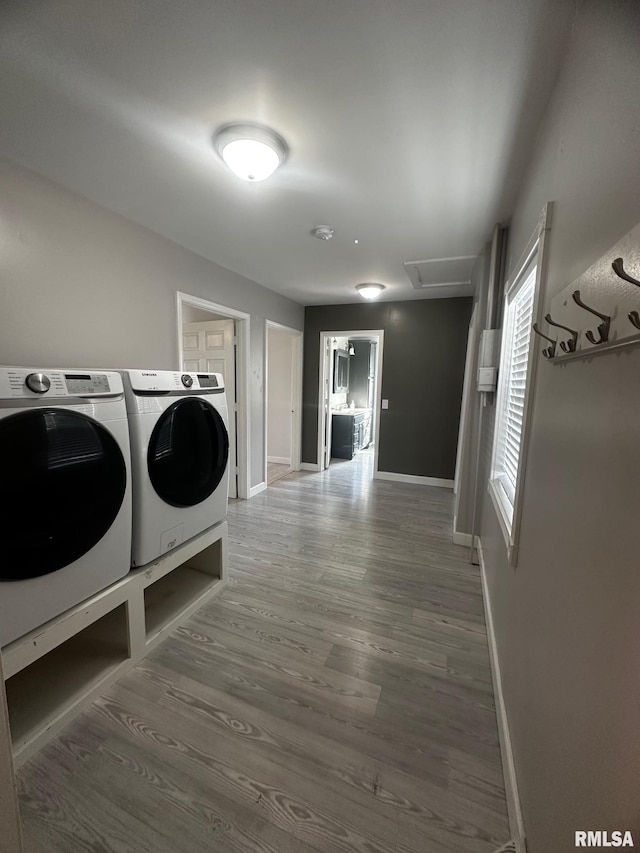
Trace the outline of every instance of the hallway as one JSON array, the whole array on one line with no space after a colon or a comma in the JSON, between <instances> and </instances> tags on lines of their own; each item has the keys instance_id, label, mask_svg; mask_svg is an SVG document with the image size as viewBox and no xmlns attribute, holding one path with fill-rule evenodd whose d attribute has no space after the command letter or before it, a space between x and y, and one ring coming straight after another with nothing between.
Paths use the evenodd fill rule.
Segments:
<instances>
[{"instance_id":1,"label":"hallway","mask_svg":"<svg viewBox=\"0 0 640 853\"><path fill-rule=\"evenodd\" d=\"M230 505L230 583L221 593L23 768L18 775L27 851L42 853L88 851L287 853L491 853L509 838L478 569L467 565L468 550L451 544L452 495L448 490L371 480L372 455L364 453L321 474L299 472L282 479L256 498Z\"/></svg>"}]
</instances>

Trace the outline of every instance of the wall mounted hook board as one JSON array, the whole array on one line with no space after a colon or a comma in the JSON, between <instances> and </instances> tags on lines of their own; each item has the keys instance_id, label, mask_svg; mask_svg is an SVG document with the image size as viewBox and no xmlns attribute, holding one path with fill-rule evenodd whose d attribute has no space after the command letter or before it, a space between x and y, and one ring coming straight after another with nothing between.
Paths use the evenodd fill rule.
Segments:
<instances>
[{"instance_id":1,"label":"wall mounted hook board","mask_svg":"<svg viewBox=\"0 0 640 853\"><path fill-rule=\"evenodd\" d=\"M579 276L552 297L545 319L551 327L559 327L570 334L569 340L562 334L552 360L555 365L570 360L585 358L640 345L640 224L638 224ZM593 320L598 317L597 327Z\"/></svg>"}]
</instances>

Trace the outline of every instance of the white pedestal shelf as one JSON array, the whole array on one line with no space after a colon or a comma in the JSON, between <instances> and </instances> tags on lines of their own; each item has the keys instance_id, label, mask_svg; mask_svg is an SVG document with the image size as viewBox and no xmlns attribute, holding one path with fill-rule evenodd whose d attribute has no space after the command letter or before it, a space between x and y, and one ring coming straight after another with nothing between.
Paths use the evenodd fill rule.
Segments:
<instances>
[{"instance_id":1,"label":"white pedestal shelf","mask_svg":"<svg viewBox=\"0 0 640 853\"><path fill-rule=\"evenodd\" d=\"M227 522L223 521L145 567L134 570L124 578L1 650L15 767L21 765L112 683L133 667L145 654L223 587L227 577Z\"/></svg>"}]
</instances>

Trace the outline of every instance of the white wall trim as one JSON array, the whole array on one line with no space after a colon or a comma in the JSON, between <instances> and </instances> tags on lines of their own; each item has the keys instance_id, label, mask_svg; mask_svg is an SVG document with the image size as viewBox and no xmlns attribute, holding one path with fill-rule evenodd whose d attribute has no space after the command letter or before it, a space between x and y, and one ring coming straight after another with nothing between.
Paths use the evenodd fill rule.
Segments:
<instances>
[{"instance_id":1,"label":"white wall trim","mask_svg":"<svg viewBox=\"0 0 640 853\"><path fill-rule=\"evenodd\" d=\"M300 470L303 470L315 472L320 472L320 465L316 463L301 462L300 466Z\"/></svg>"},{"instance_id":2,"label":"white wall trim","mask_svg":"<svg viewBox=\"0 0 640 853\"><path fill-rule=\"evenodd\" d=\"M325 425L328 426L326 438L328 448L331 443L331 418L327 418L324 403L324 393L325 387L328 382L328 400L330 404L332 390L330 386L333 373L332 352L328 352L327 345L331 338L338 337L359 338L377 343L376 359L375 398L373 415L374 423L374 479L377 475L379 461L381 396L384 344L384 330L353 330L320 331L320 337L318 403L318 427L316 456L320 472L327 467L324 456Z\"/></svg>"},{"instance_id":3,"label":"white wall trim","mask_svg":"<svg viewBox=\"0 0 640 853\"><path fill-rule=\"evenodd\" d=\"M453 544L464 546L470 548L472 544L472 535L469 533L465 533L459 532L454 529L452 539ZM480 540L476 534L475 539L475 547L478 548Z\"/></svg>"},{"instance_id":4,"label":"white wall trim","mask_svg":"<svg viewBox=\"0 0 640 853\"><path fill-rule=\"evenodd\" d=\"M416 484L428 486L433 486L452 489L454 484L454 480L438 478L389 472L376 471L374 474L374 479Z\"/></svg>"},{"instance_id":5,"label":"white wall trim","mask_svg":"<svg viewBox=\"0 0 640 853\"><path fill-rule=\"evenodd\" d=\"M248 498L252 498L256 496L267 489L267 484L263 481L257 485L250 488Z\"/></svg>"},{"instance_id":6,"label":"white wall trim","mask_svg":"<svg viewBox=\"0 0 640 853\"><path fill-rule=\"evenodd\" d=\"M251 460L249 394L250 380L250 314L226 307L177 290L176 294L177 306L177 358L178 370L182 365L183 339L183 305L186 304L236 320L237 354L236 372L238 416L236 440L238 453L238 497L244 499L250 497Z\"/></svg>"},{"instance_id":7,"label":"white wall trim","mask_svg":"<svg viewBox=\"0 0 640 853\"><path fill-rule=\"evenodd\" d=\"M516 853L526 853L524 826L519 796L513 752L507 714L502 685L502 678L495 634L491 604L486 577L485 563L481 540L478 542L478 549L487 634L491 666L498 729L501 752L510 833L515 843Z\"/></svg>"},{"instance_id":8,"label":"white wall trim","mask_svg":"<svg viewBox=\"0 0 640 853\"><path fill-rule=\"evenodd\" d=\"M267 463L291 465L291 458L272 456L267 456Z\"/></svg>"}]
</instances>

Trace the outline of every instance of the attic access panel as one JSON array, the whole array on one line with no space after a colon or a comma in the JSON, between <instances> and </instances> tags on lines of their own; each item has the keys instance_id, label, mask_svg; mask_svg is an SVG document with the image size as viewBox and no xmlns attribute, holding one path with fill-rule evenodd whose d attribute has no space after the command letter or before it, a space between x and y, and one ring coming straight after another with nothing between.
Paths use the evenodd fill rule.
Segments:
<instances>
[{"instance_id":1,"label":"attic access panel","mask_svg":"<svg viewBox=\"0 0 640 853\"><path fill-rule=\"evenodd\" d=\"M471 274L477 255L409 261L404 261L403 265L414 289L433 296L444 297L472 295Z\"/></svg>"}]
</instances>

